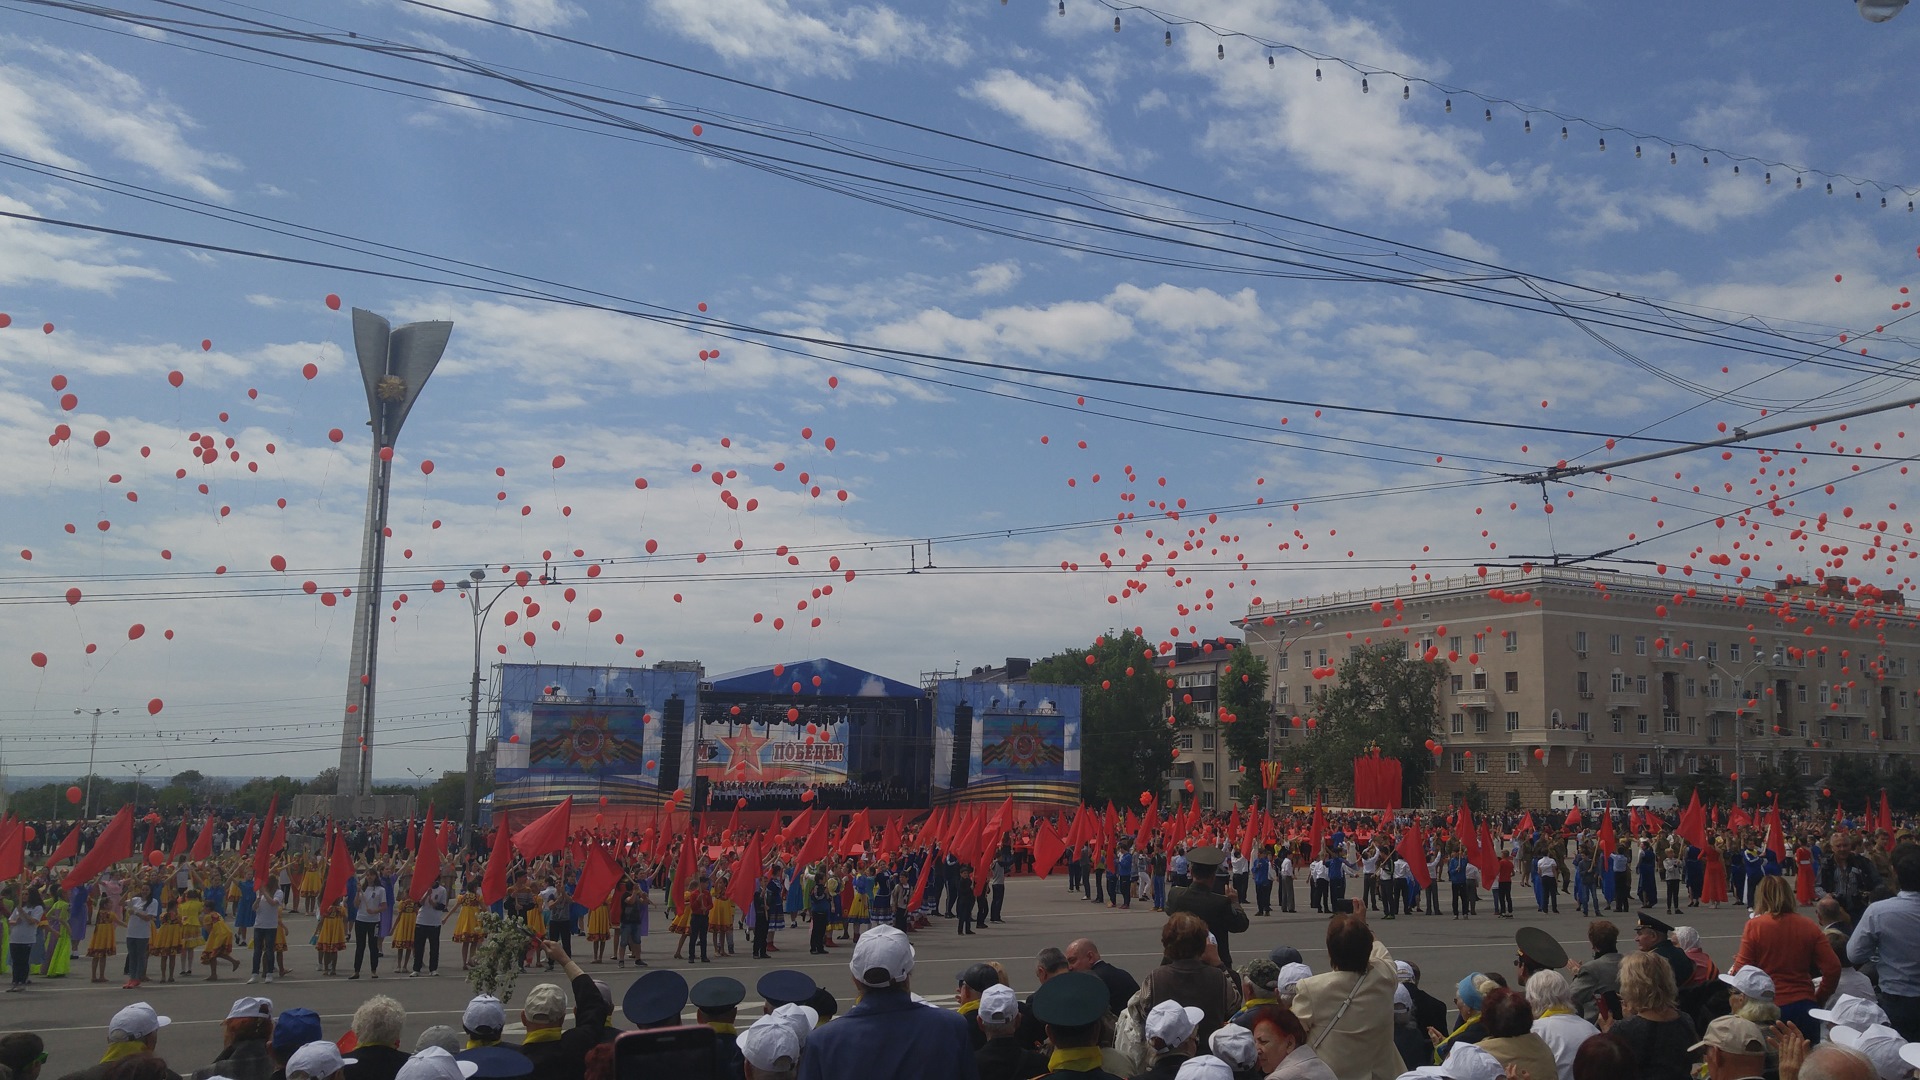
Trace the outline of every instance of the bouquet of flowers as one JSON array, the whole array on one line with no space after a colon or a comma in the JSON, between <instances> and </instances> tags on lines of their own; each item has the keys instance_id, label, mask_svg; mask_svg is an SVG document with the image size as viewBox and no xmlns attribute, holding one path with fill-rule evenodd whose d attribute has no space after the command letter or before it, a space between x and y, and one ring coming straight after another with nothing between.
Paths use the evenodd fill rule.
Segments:
<instances>
[{"instance_id":1,"label":"bouquet of flowers","mask_svg":"<svg viewBox=\"0 0 1920 1080\"><path fill-rule=\"evenodd\" d=\"M467 978L476 994L488 994L503 1002L509 1001L516 978L524 969L522 963L533 936L524 921L486 910L480 916L482 938L472 958Z\"/></svg>"}]
</instances>

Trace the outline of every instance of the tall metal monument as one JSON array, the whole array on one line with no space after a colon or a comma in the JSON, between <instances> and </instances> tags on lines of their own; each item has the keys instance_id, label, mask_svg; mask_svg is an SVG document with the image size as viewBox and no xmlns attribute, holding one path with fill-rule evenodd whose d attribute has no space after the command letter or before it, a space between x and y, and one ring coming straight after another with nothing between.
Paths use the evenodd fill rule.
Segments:
<instances>
[{"instance_id":1,"label":"tall metal monument","mask_svg":"<svg viewBox=\"0 0 1920 1080\"><path fill-rule=\"evenodd\" d=\"M442 321L412 323L394 329L386 318L355 307L352 312L355 347L366 390L373 444L361 562L356 595L354 626L338 776L336 813L346 815L370 811L379 636L393 446L408 414L451 339L452 322Z\"/></svg>"}]
</instances>

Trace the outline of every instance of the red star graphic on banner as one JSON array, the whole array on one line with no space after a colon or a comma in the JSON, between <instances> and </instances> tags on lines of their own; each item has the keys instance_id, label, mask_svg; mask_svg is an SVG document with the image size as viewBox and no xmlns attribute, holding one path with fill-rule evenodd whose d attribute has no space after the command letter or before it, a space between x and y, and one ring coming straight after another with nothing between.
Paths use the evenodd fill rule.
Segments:
<instances>
[{"instance_id":1,"label":"red star graphic on banner","mask_svg":"<svg viewBox=\"0 0 1920 1080\"><path fill-rule=\"evenodd\" d=\"M764 778L760 758L760 749L771 740L763 736L755 734L749 726L742 726L737 735L719 740L730 749L730 759L726 771L727 778L740 780Z\"/></svg>"}]
</instances>

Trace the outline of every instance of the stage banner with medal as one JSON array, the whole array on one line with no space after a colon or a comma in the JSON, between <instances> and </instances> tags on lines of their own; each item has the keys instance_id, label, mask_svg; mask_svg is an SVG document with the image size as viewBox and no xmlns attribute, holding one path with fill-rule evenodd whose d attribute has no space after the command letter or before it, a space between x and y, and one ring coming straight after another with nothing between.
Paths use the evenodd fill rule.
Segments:
<instances>
[{"instance_id":1,"label":"stage banner with medal","mask_svg":"<svg viewBox=\"0 0 1920 1080\"><path fill-rule=\"evenodd\" d=\"M1016 682L1002 683L944 679L935 686L934 776L935 802L965 802L999 800L1011 794L1020 803L1078 805L1080 780L1080 687ZM965 783L956 784L963 761Z\"/></svg>"},{"instance_id":2,"label":"stage banner with medal","mask_svg":"<svg viewBox=\"0 0 1920 1080\"><path fill-rule=\"evenodd\" d=\"M806 786L847 783L849 757L848 722L818 720L814 722L728 725L708 723L697 753L698 773L714 781L729 783L796 784Z\"/></svg>"},{"instance_id":3,"label":"stage banner with medal","mask_svg":"<svg viewBox=\"0 0 1920 1080\"><path fill-rule=\"evenodd\" d=\"M605 796L611 803L657 805L675 788L689 784L695 762L695 724L700 684L698 671L576 666L503 664L499 666L499 732L495 749L496 805L510 808L545 804L573 794L577 801Z\"/></svg>"}]
</instances>

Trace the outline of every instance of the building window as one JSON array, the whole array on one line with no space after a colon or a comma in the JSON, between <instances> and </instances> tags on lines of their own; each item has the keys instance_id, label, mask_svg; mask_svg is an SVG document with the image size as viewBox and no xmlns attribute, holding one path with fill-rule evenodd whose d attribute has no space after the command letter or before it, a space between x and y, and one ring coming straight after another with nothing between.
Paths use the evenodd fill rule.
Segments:
<instances>
[{"instance_id":1,"label":"building window","mask_svg":"<svg viewBox=\"0 0 1920 1080\"><path fill-rule=\"evenodd\" d=\"M1179 735L1177 741L1178 749L1189 752L1194 749L1194 736L1192 732L1184 732Z\"/></svg>"},{"instance_id":2,"label":"building window","mask_svg":"<svg viewBox=\"0 0 1920 1080\"><path fill-rule=\"evenodd\" d=\"M1805 719L1798 722L1799 736L1805 740L1808 736L1808 723Z\"/></svg>"},{"instance_id":3,"label":"building window","mask_svg":"<svg viewBox=\"0 0 1920 1080\"><path fill-rule=\"evenodd\" d=\"M1518 635L1517 631L1509 630L1503 632L1503 643L1505 652L1513 652L1517 651L1518 645Z\"/></svg>"},{"instance_id":4,"label":"building window","mask_svg":"<svg viewBox=\"0 0 1920 1080\"><path fill-rule=\"evenodd\" d=\"M1650 773L1649 764L1649 755L1643 754L1637 755L1637 773L1641 775L1646 775Z\"/></svg>"},{"instance_id":5,"label":"building window","mask_svg":"<svg viewBox=\"0 0 1920 1080\"><path fill-rule=\"evenodd\" d=\"M1319 665L1324 668L1327 665L1328 657L1327 649L1323 648L1318 651Z\"/></svg>"},{"instance_id":6,"label":"building window","mask_svg":"<svg viewBox=\"0 0 1920 1080\"><path fill-rule=\"evenodd\" d=\"M1487 675L1484 671L1477 670L1472 673L1472 688L1476 690L1488 690Z\"/></svg>"},{"instance_id":7,"label":"building window","mask_svg":"<svg viewBox=\"0 0 1920 1080\"><path fill-rule=\"evenodd\" d=\"M1204 732L1201 738L1201 749L1205 751L1213 751L1215 748L1215 735L1211 732Z\"/></svg>"},{"instance_id":8,"label":"building window","mask_svg":"<svg viewBox=\"0 0 1920 1080\"><path fill-rule=\"evenodd\" d=\"M1475 758L1475 773L1485 774L1488 770L1488 757L1483 754Z\"/></svg>"},{"instance_id":9,"label":"building window","mask_svg":"<svg viewBox=\"0 0 1920 1080\"><path fill-rule=\"evenodd\" d=\"M1585 671L1578 671L1576 674L1576 689L1578 694L1584 697L1590 694L1590 684L1589 673Z\"/></svg>"},{"instance_id":10,"label":"building window","mask_svg":"<svg viewBox=\"0 0 1920 1080\"><path fill-rule=\"evenodd\" d=\"M1204 810L1210 811L1214 809L1215 801L1214 793L1210 791L1201 792L1201 805Z\"/></svg>"},{"instance_id":11,"label":"building window","mask_svg":"<svg viewBox=\"0 0 1920 1080\"><path fill-rule=\"evenodd\" d=\"M1584 631L1576 631L1575 638L1575 648L1577 653L1582 656L1586 655L1588 651L1588 632Z\"/></svg>"},{"instance_id":12,"label":"building window","mask_svg":"<svg viewBox=\"0 0 1920 1080\"><path fill-rule=\"evenodd\" d=\"M1287 705L1289 702L1289 689L1285 684L1277 685L1274 690L1274 701L1276 705Z\"/></svg>"},{"instance_id":13,"label":"building window","mask_svg":"<svg viewBox=\"0 0 1920 1080\"><path fill-rule=\"evenodd\" d=\"M1729 663L1740 663L1742 659L1741 644L1738 642L1730 642L1728 646Z\"/></svg>"},{"instance_id":14,"label":"building window","mask_svg":"<svg viewBox=\"0 0 1920 1080\"><path fill-rule=\"evenodd\" d=\"M1615 753L1613 756L1613 772L1617 775L1624 775L1626 771L1625 760L1625 755L1621 753Z\"/></svg>"},{"instance_id":15,"label":"building window","mask_svg":"<svg viewBox=\"0 0 1920 1080\"><path fill-rule=\"evenodd\" d=\"M1717 661L1719 658L1719 646L1717 641L1709 640L1706 644L1705 658L1709 661Z\"/></svg>"},{"instance_id":16,"label":"building window","mask_svg":"<svg viewBox=\"0 0 1920 1080\"><path fill-rule=\"evenodd\" d=\"M1507 774L1518 774L1521 769L1521 756L1519 752L1515 751L1509 751L1506 756Z\"/></svg>"},{"instance_id":17,"label":"building window","mask_svg":"<svg viewBox=\"0 0 1920 1080\"><path fill-rule=\"evenodd\" d=\"M1582 751L1577 755L1578 771L1583 774L1590 774L1592 769L1591 753L1586 751Z\"/></svg>"},{"instance_id":18,"label":"building window","mask_svg":"<svg viewBox=\"0 0 1920 1080\"><path fill-rule=\"evenodd\" d=\"M1638 714L1637 719L1637 730L1638 734L1644 735L1649 733L1649 726L1647 714Z\"/></svg>"},{"instance_id":19,"label":"building window","mask_svg":"<svg viewBox=\"0 0 1920 1080\"><path fill-rule=\"evenodd\" d=\"M1590 720L1590 713L1583 711L1577 713L1577 730L1586 731L1591 731Z\"/></svg>"},{"instance_id":20,"label":"building window","mask_svg":"<svg viewBox=\"0 0 1920 1080\"><path fill-rule=\"evenodd\" d=\"M1450 726L1451 734L1458 735L1464 734L1465 730L1465 718L1464 713L1456 712L1451 714L1450 721Z\"/></svg>"},{"instance_id":21,"label":"building window","mask_svg":"<svg viewBox=\"0 0 1920 1080\"><path fill-rule=\"evenodd\" d=\"M1620 634L1615 633L1608 636L1609 653L1613 655L1620 655L1622 638Z\"/></svg>"},{"instance_id":22,"label":"building window","mask_svg":"<svg viewBox=\"0 0 1920 1080\"><path fill-rule=\"evenodd\" d=\"M1455 752L1450 755L1451 771L1457 774L1464 772L1464 758L1460 752Z\"/></svg>"},{"instance_id":23,"label":"building window","mask_svg":"<svg viewBox=\"0 0 1920 1080\"><path fill-rule=\"evenodd\" d=\"M1828 684L1822 682L1818 689L1818 702L1822 704L1826 704L1830 703L1830 688Z\"/></svg>"},{"instance_id":24,"label":"building window","mask_svg":"<svg viewBox=\"0 0 1920 1080\"><path fill-rule=\"evenodd\" d=\"M1623 721L1620 713L1616 712L1611 715L1611 729L1614 734L1622 733L1623 729Z\"/></svg>"},{"instance_id":25,"label":"building window","mask_svg":"<svg viewBox=\"0 0 1920 1080\"><path fill-rule=\"evenodd\" d=\"M1520 713L1516 711L1510 711L1505 714L1506 724L1506 731L1513 732L1520 730Z\"/></svg>"},{"instance_id":26,"label":"building window","mask_svg":"<svg viewBox=\"0 0 1920 1080\"><path fill-rule=\"evenodd\" d=\"M1505 692L1510 693L1517 693L1519 689L1519 672L1505 672Z\"/></svg>"},{"instance_id":27,"label":"building window","mask_svg":"<svg viewBox=\"0 0 1920 1080\"><path fill-rule=\"evenodd\" d=\"M1276 656L1275 671L1285 671L1289 669L1290 659L1290 654L1286 652L1281 652Z\"/></svg>"},{"instance_id":28,"label":"building window","mask_svg":"<svg viewBox=\"0 0 1920 1080\"><path fill-rule=\"evenodd\" d=\"M1842 721L1840 725L1840 739L1843 741L1850 739L1850 723L1846 721Z\"/></svg>"},{"instance_id":29,"label":"building window","mask_svg":"<svg viewBox=\"0 0 1920 1080\"><path fill-rule=\"evenodd\" d=\"M1684 693L1686 697L1691 698L1696 697L1697 687L1697 682L1695 677L1689 676L1684 679Z\"/></svg>"},{"instance_id":30,"label":"building window","mask_svg":"<svg viewBox=\"0 0 1920 1080\"><path fill-rule=\"evenodd\" d=\"M1450 674L1450 690L1454 693L1459 694L1464 688L1464 675L1458 673Z\"/></svg>"},{"instance_id":31,"label":"building window","mask_svg":"<svg viewBox=\"0 0 1920 1080\"><path fill-rule=\"evenodd\" d=\"M1201 765L1201 779L1209 781L1215 779L1215 767L1213 762L1203 762Z\"/></svg>"},{"instance_id":32,"label":"building window","mask_svg":"<svg viewBox=\"0 0 1920 1080\"><path fill-rule=\"evenodd\" d=\"M1279 717L1273 725L1274 733L1278 739L1289 739L1293 730L1290 719L1285 717Z\"/></svg>"},{"instance_id":33,"label":"building window","mask_svg":"<svg viewBox=\"0 0 1920 1080\"><path fill-rule=\"evenodd\" d=\"M1818 726L1819 738L1824 741L1830 738L1830 722L1824 719L1819 722Z\"/></svg>"},{"instance_id":34,"label":"building window","mask_svg":"<svg viewBox=\"0 0 1920 1080\"><path fill-rule=\"evenodd\" d=\"M1634 639L1634 655L1643 657L1647 655L1647 639L1645 635L1636 635Z\"/></svg>"},{"instance_id":35,"label":"building window","mask_svg":"<svg viewBox=\"0 0 1920 1080\"><path fill-rule=\"evenodd\" d=\"M1454 635L1449 638L1449 649L1451 653L1457 654L1461 651L1462 645L1462 637L1459 635Z\"/></svg>"},{"instance_id":36,"label":"building window","mask_svg":"<svg viewBox=\"0 0 1920 1080\"><path fill-rule=\"evenodd\" d=\"M1302 699L1304 705L1310 706L1314 698L1315 687L1309 684L1302 687Z\"/></svg>"},{"instance_id":37,"label":"building window","mask_svg":"<svg viewBox=\"0 0 1920 1080\"><path fill-rule=\"evenodd\" d=\"M1668 733L1677 733L1679 729L1679 718L1678 714L1670 713L1663 713L1663 732Z\"/></svg>"},{"instance_id":38,"label":"building window","mask_svg":"<svg viewBox=\"0 0 1920 1080\"><path fill-rule=\"evenodd\" d=\"M1796 684L1796 699L1798 703L1808 703L1808 689L1806 684Z\"/></svg>"},{"instance_id":39,"label":"building window","mask_svg":"<svg viewBox=\"0 0 1920 1080\"><path fill-rule=\"evenodd\" d=\"M1610 691L1617 693L1624 692L1627 687L1627 678L1624 673L1617 670L1611 673L1610 682Z\"/></svg>"},{"instance_id":40,"label":"building window","mask_svg":"<svg viewBox=\"0 0 1920 1080\"><path fill-rule=\"evenodd\" d=\"M1815 655L1816 667L1822 669L1826 668L1826 654L1823 648L1822 650L1816 651Z\"/></svg>"},{"instance_id":41,"label":"building window","mask_svg":"<svg viewBox=\"0 0 1920 1080\"><path fill-rule=\"evenodd\" d=\"M1473 725L1475 734L1486 734L1488 731L1488 713L1482 710L1475 710L1474 715Z\"/></svg>"},{"instance_id":42,"label":"building window","mask_svg":"<svg viewBox=\"0 0 1920 1080\"><path fill-rule=\"evenodd\" d=\"M1648 679L1646 675L1640 675L1635 677L1634 684L1634 692L1643 696L1647 693Z\"/></svg>"}]
</instances>

